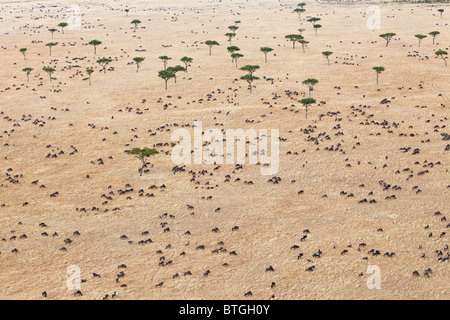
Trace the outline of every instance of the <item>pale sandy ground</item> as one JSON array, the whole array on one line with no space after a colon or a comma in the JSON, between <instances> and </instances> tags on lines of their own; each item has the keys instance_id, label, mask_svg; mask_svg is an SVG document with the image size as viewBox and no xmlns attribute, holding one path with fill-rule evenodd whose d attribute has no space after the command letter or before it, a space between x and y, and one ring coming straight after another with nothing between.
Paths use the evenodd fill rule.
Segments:
<instances>
[{"instance_id":1,"label":"pale sandy ground","mask_svg":"<svg viewBox=\"0 0 450 320\"><path fill-rule=\"evenodd\" d=\"M449 191L449 154L443 132L448 134L450 67L434 57L434 50L449 48L450 6L381 4L381 30L370 31L366 26L367 2L350 5L307 3L307 15L321 17L322 28L316 37L310 24L292 12L297 1L112 1L2 1L0 8L0 170L3 174L0 193L0 283L0 299L42 299L41 292L46 291L49 299L98 299L115 291L118 299L244 299L244 293L251 290L254 299L360 299L450 299L450 261L439 262L438 249L448 258ZM205 127L281 130L279 184L268 183L269 177L260 175L259 166L245 165L243 170L234 170L234 166L188 165L185 172L172 174L171 146L157 147L162 153L150 159L154 167L143 178L138 175L139 162L123 151L170 141L173 124L191 124L200 119ZM241 21L234 42L245 56L238 64L260 64L259 79L251 95L244 81L232 81L244 74L231 63L224 34L237 19ZM156 73L163 68L158 56L167 55L174 59L168 65L176 65L184 54L195 59L188 73L179 75L177 85L171 81L167 92ZM78 4L83 14L82 29L55 33L53 57L44 45L52 40L48 29L67 19L66 6ZM320 81L312 96L327 103L311 106L308 121L299 100L308 94L301 81L312 76ZM83 297L76 297L66 286L66 268L76 264L81 270ZM306 29L303 36L310 41L305 54L283 38L301 27ZM374 264L381 269L381 290L368 290L366 269ZM428 37L419 48L414 34L440 30L435 46ZM112 56L114 71L100 74L96 59ZM378 34L395 31L398 35L388 48ZM210 57L203 41L210 39L221 42ZM136 55L146 57L138 74L130 63ZM103 40L96 57L87 42L93 39ZM53 83L41 69L44 65L56 67ZM266 65L260 46L274 47ZM378 86L372 66L385 66ZM209 172L192 183L189 170ZM84 70L89 67L96 68L89 88ZM139 18L143 23L134 34L130 20ZM22 69L28 66L34 68L29 84ZM333 51L330 67L320 52ZM104 205L102 195L114 191L113 200ZM118 195L129 183L135 192ZM139 190L154 193L155 197L139 197ZM160 256L174 263L159 267ZM438 6L447 9L442 20L437 13ZM300 242L304 229L311 230L306 241ZM27 62L18 50L27 46ZM123 270L126 275L116 284L116 275ZM300 94L291 98L285 94L286 89ZM369 249L379 250L382 256L371 256ZM137 241L151 238L153 243L141 245ZM170 232L163 233L162 222L167 222ZM375 199L377 203L358 203L363 199ZM383 256L385 252L396 252L395 258ZM122 10L128 5L131 10L128 18ZM319 259L311 256L320 249L323 253ZM388 105L379 103L384 97L392 101ZM393 187L384 191L381 180ZM354 198L340 195L341 191L354 194ZM211 253L221 246L228 252ZM273 85L262 77L275 78ZM159 217L166 212L176 218ZM406 154L399 148L412 147ZM57 158L45 158L61 151ZM231 182L224 182L226 175L231 175ZM133 244L119 238L126 235ZM270 264L275 272L265 272ZM312 125L313 132L302 131ZM431 267L429 278L423 273ZM318 145L309 139L318 137ZM304 271L314 265L314 272Z\"/></svg>"}]
</instances>

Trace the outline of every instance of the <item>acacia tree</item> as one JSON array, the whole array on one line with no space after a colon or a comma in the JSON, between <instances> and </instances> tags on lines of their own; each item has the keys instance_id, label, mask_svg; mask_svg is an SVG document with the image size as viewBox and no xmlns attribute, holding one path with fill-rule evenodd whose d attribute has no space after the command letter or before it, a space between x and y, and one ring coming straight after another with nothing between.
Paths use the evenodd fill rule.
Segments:
<instances>
[{"instance_id":1,"label":"acacia tree","mask_svg":"<svg viewBox=\"0 0 450 320\"><path fill-rule=\"evenodd\" d=\"M56 43L50 42L52 43L47 43L46 46L49 47L50 51L50 57L52 54L52 47L56 46L58 44Z\"/></svg>"},{"instance_id":2,"label":"acacia tree","mask_svg":"<svg viewBox=\"0 0 450 320\"><path fill-rule=\"evenodd\" d=\"M375 66L374 68L373 66L373 70L375 70L377 75L377 83L378 85L379 74L381 74L384 70L385 72L385 68L381 66Z\"/></svg>"},{"instance_id":3,"label":"acacia tree","mask_svg":"<svg viewBox=\"0 0 450 320\"><path fill-rule=\"evenodd\" d=\"M301 8L297 8L293 10L295 11L294 12L298 14L299 18L300 20L301 18L301 14L306 11L305 9Z\"/></svg>"},{"instance_id":4,"label":"acacia tree","mask_svg":"<svg viewBox=\"0 0 450 320\"><path fill-rule=\"evenodd\" d=\"M427 35L417 34L415 36L417 39L418 37L419 47L421 46L421 42L425 37L426 39Z\"/></svg>"},{"instance_id":5,"label":"acacia tree","mask_svg":"<svg viewBox=\"0 0 450 320\"><path fill-rule=\"evenodd\" d=\"M224 35L228 37L228 40L231 46L232 41L232 37L233 38L237 35L234 33L227 33Z\"/></svg>"},{"instance_id":6,"label":"acacia tree","mask_svg":"<svg viewBox=\"0 0 450 320\"><path fill-rule=\"evenodd\" d=\"M440 12L440 17L442 18L444 10L445 9L439 9L436 11Z\"/></svg>"},{"instance_id":7,"label":"acacia tree","mask_svg":"<svg viewBox=\"0 0 450 320\"><path fill-rule=\"evenodd\" d=\"M321 53L326 57L326 58L328 62L328 65L330 65L330 63L329 56L333 54L333 52L329 51L325 51Z\"/></svg>"},{"instance_id":8,"label":"acacia tree","mask_svg":"<svg viewBox=\"0 0 450 320\"><path fill-rule=\"evenodd\" d=\"M298 6L302 8L307 5L305 4L307 3L301 2L303 3L299 3Z\"/></svg>"},{"instance_id":9,"label":"acacia tree","mask_svg":"<svg viewBox=\"0 0 450 320\"><path fill-rule=\"evenodd\" d=\"M288 34L290 35L286 35L285 38L288 39L293 42L293 49L295 49L295 44L296 42L301 40L305 38L304 37L298 34Z\"/></svg>"},{"instance_id":10,"label":"acacia tree","mask_svg":"<svg viewBox=\"0 0 450 320\"><path fill-rule=\"evenodd\" d=\"M260 66L258 65L246 65L242 67L241 66L240 70L245 71L247 71L249 75L253 75L253 74L256 70L260 69Z\"/></svg>"},{"instance_id":11,"label":"acacia tree","mask_svg":"<svg viewBox=\"0 0 450 320\"><path fill-rule=\"evenodd\" d=\"M260 51L264 53L265 57L265 63L267 63L267 57L268 53L269 53L275 49L268 47L262 47L261 46Z\"/></svg>"},{"instance_id":12,"label":"acacia tree","mask_svg":"<svg viewBox=\"0 0 450 320\"><path fill-rule=\"evenodd\" d=\"M251 93L252 91L252 82L256 80L258 80L261 78L251 75L252 74L248 74L246 75L241 77L240 79L248 82L249 86L249 89Z\"/></svg>"},{"instance_id":13,"label":"acacia tree","mask_svg":"<svg viewBox=\"0 0 450 320\"><path fill-rule=\"evenodd\" d=\"M436 36L440 34L440 32L438 31L433 31L428 34L431 35L433 38L433 44L435 44L435 40Z\"/></svg>"},{"instance_id":14,"label":"acacia tree","mask_svg":"<svg viewBox=\"0 0 450 320\"><path fill-rule=\"evenodd\" d=\"M166 68L168 69L166 70L174 74L174 78L176 84L177 82L177 78L176 76L177 72L184 71L186 71L186 69L180 65L176 65L178 66Z\"/></svg>"},{"instance_id":15,"label":"acacia tree","mask_svg":"<svg viewBox=\"0 0 450 320\"><path fill-rule=\"evenodd\" d=\"M31 72L32 70L33 72L33 68L27 67L22 70L22 71L26 73L27 77L27 81L29 82L29 76Z\"/></svg>"},{"instance_id":16,"label":"acacia tree","mask_svg":"<svg viewBox=\"0 0 450 320\"><path fill-rule=\"evenodd\" d=\"M89 82L89 86L91 86L91 75L94 71L93 69L89 68L87 69L86 70L87 75L88 73Z\"/></svg>"},{"instance_id":17,"label":"acacia tree","mask_svg":"<svg viewBox=\"0 0 450 320\"><path fill-rule=\"evenodd\" d=\"M135 61L137 67L137 71L135 72L138 72L140 67L140 64L146 59L143 57L136 57L132 59Z\"/></svg>"},{"instance_id":18,"label":"acacia tree","mask_svg":"<svg viewBox=\"0 0 450 320\"><path fill-rule=\"evenodd\" d=\"M240 51L240 48L236 46L229 46L228 48L227 46L227 51L231 53L233 53L237 51Z\"/></svg>"},{"instance_id":19,"label":"acacia tree","mask_svg":"<svg viewBox=\"0 0 450 320\"><path fill-rule=\"evenodd\" d=\"M146 159L152 155L158 154L160 153L156 150L145 147L146 148L141 149L139 148L135 148L128 152L129 154L133 155L142 162L141 168L137 171L141 174L139 175L142 176L144 172L144 170L147 166L149 164Z\"/></svg>"},{"instance_id":20,"label":"acacia tree","mask_svg":"<svg viewBox=\"0 0 450 320\"><path fill-rule=\"evenodd\" d=\"M386 40L386 47L388 46L392 39L396 34L397 33L385 33L380 35L378 35Z\"/></svg>"},{"instance_id":21,"label":"acacia tree","mask_svg":"<svg viewBox=\"0 0 450 320\"><path fill-rule=\"evenodd\" d=\"M233 33L237 33L235 32L240 28L237 26L229 26L228 29L230 29Z\"/></svg>"},{"instance_id":22,"label":"acacia tree","mask_svg":"<svg viewBox=\"0 0 450 320\"><path fill-rule=\"evenodd\" d=\"M307 20L307 22L309 22L314 26L315 23L316 25L316 22L321 20L322 19L317 17L313 17Z\"/></svg>"},{"instance_id":23,"label":"acacia tree","mask_svg":"<svg viewBox=\"0 0 450 320\"><path fill-rule=\"evenodd\" d=\"M56 30L58 29L52 28L47 30L50 31L52 35L52 41L54 37L54 32L58 31Z\"/></svg>"},{"instance_id":24,"label":"acacia tree","mask_svg":"<svg viewBox=\"0 0 450 320\"><path fill-rule=\"evenodd\" d=\"M205 44L209 47L209 55L212 55L212 48L213 46L217 46L220 44L216 41L212 40L208 40L204 42L206 43Z\"/></svg>"},{"instance_id":25,"label":"acacia tree","mask_svg":"<svg viewBox=\"0 0 450 320\"><path fill-rule=\"evenodd\" d=\"M164 71L167 67L167 65L168 61L172 59L171 57L165 56L160 56L159 59L163 61L164 65Z\"/></svg>"},{"instance_id":26,"label":"acacia tree","mask_svg":"<svg viewBox=\"0 0 450 320\"><path fill-rule=\"evenodd\" d=\"M134 24L134 31L132 32L136 32L136 30L139 24L141 24L141 21L137 19L136 19L132 21L131 20L131 24Z\"/></svg>"},{"instance_id":27,"label":"acacia tree","mask_svg":"<svg viewBox=\"0 0 450 320\"><path fill-rule=\"evenodd\" d=\"M303 84L307 86L308 86L309 92L309 97L311 97L311 91L313 91L314 87L319 81L317 79L311 78L305 79L307 80L302 81L302 85Z\"/></svg>"},{"instance_id":28,"label":"acacia tree","mask_svg":"<svg viewBox=\"0 0 450 320\"><path fill-rule=\"evenodd\" d=\"M229 53L233 54L238 51L240 51L240 48L236 46L231 46L227 48L227 50ZM232 63L233 61L234 63L234 59L232 54Z\"/></svg>"},{"instance_id":29,"label":"acacia tree","mask_svg":"<svg viewBox=\"0 0 450 320\"><path fill-rule=\"evenodd\" d=\"M96 54L96 50L97 46L101 45L102 43L101 41L97 40L93 40L89 42L89 45L92 45L94 48L94 54Z\"/></svg>"},{"instance_id":30,"label":"acacia tree","mask_svg":"<svg viewBox=\"0 0 450 320\"><path fill-rule=\"evenodd\" d=\"M168 82L171 78L175 78L176 77L175 74L166 69L165 70L159 71L158 76L164 80L165 82L165 87L167 91L168 87L168 85L167 87Z\"/></svg>"},{"instance_id":31,"label":"acacia tree","mask_svg":"<svg viewBox=\"0 0 450 320\"><path fill-rule=\"evenodd\" d=\"M238 68L238 59L244 57L244 55L239 53L232 53L231 55L232 59L236 64L236 68Z\"/></svg>"},{"instance_id":32,"label":"acacia tree","mask_svg":"<svg viewBox=\"0 0 450 320\"><path fill-rule=\"evenodd\" d=\"M58 27L61 27L62 31L62 34L64 34L64 28L68 26L68 23L64 22L62 22L58 24Z\"/></svg>"},{"instance_id":33,"label":"acacia tree","mask_svg":"<svg viewBox=\"0 0 450 320\"><path fill-rule=\"evenodd\" d=\"M126 15L127 17L130 10L128 8L124 10L126 13Z\"/></svg>"},{"instance_id":34,"label":"acacia tree","mask_svg":"<svg viewBox=\"0 0 450 320\"><path fill-rule=\"evenodd\" d=\"M312 98L305 98L300 101L305 107L305 116L307 120L308 114L308 107L311 103L312 104L316 103L316 100Z\"/></svg>"},{"instance_id":35,"label":"acacia tree","mask_svg":"<svg viewBox=\"0 0 450 320\"><path fill-rule=\"evenodd\" d=\"M303 53L305 53L305 49L306 43L307 45L308 43L310 42L303 39L301 40L299 40L299 42L302 46Z\"/></svg>"},{"instance_id":36,"label":"acacia tree","mask_svg":"<svg viewBox=\"0 0 450 320\"><path fill-rule=\"evenodd\" d=\"M46 72L48 73L46 74L48 74L50 78L50 83L52 80L52 76L53 74L56 70L54 68L48 67L44 67L42 70Z\"/></svg>"},{"instance_id":37,"label":"acacia tree","mask_svg":"<svg viewBox=\"0 0 450 320\"><path fill-rule=\"evenodd\" d=\"M298 32L300 33L301 36L302 34L305 30L306 29L301 28L299 30L298 28Z\"/></svg>"},{"instance_id":38,"label":"acacia tree","mask_svg":"<svg viewBox=\"0 0 450 320\"><path fill-rule=\"evenodd\" d=\"M187 71L188 67L191 62L192 64L193 58L185 56L181 58L180 61L183 61L181 62L185 63L185 68L187 73Z\"/></svg>"},{"instance_id":39,"label":"acacia tree","mask_svg":"<svg viewBox=\"0 0 450 320\"><path fill-rule=\"evenodd\" d=\"M19 51L23 54L24 58L25 62L26 60L26 56L27 48L21 48Z\"/></svg>"},{"instance_id":40,"label":"acacia tree","mask_svg":"<svg viewBox=\"0 0 450 320\"><path fill-rule=\"evenodd\" d=\"M435 54L438 58L439 57L443 59L445 63L446 66L447 64L446 57L444 57L448 55L448 52L443 50L439 50L435 52Z\"/></svg>"},{"instance_id":41,"label":"acacia tree","mask_svg":"<svg viewBox=\"0 0 450 320\"><path fill-rule=\"evenodd\" d=\"M313 27L315 31L317 37L317 33L318 29L322 27L322 25L318 24L314 24Z\"/></svg>"},{"instance_id":42,"label":"acacia tree","mask_svg":"<svg viewBox=\"0 0 450 320\"><path fill-rule=\"evenodd\" d=\"M112 59L107 58L103 57L105 58L102 58L98 60L97 61L98 65L99 63L101 67L102 65L102 69L99 71L102 71L103 70L106 75L106 68L108 64L112 62Z\"/></svg>"}]
</instances>

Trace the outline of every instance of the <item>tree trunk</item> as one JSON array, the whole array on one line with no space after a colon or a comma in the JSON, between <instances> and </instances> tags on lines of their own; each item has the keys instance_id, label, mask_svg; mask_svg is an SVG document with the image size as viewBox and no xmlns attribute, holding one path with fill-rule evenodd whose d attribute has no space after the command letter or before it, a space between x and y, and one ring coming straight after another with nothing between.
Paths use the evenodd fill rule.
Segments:
<instances>
[{"instance_id":1,"label":"tree trunk","mask_svg":"<svg viewBox=\"0 0 450 320\"><path fill-rule=\"evenodd\" d=\"M265 63L267 63L267 52L265 55Z\"/></svg>"},{"instance_id":2,"label":"tree trunk","mask_svg":"<svg viewBox=\"0 0 450 320\"><path fill-rule=\"evenodd\" d=\"M143 162L142 166L140 170L140 176L142 176L144 171L144 169L146 165L145 160L143 160Z\"/></svg>"},{"instance_id":3,"label":"tree trunk","mask_svg":"<svg viewBox=\"0 0 450 320\"><path fill-rule=\"evenodd\" d=\"M306 109L306 120L308 116L308 105L305 105Z\"/></svg>"}]
</instances>

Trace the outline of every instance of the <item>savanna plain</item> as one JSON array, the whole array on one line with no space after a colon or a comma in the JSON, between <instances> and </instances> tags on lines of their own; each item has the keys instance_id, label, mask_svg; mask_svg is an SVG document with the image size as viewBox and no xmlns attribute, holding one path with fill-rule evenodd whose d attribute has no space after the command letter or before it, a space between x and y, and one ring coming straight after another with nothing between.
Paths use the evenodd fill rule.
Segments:
<instances>
[{"instance_id":1,"label":"savanna plain","mask_svg":"<svg viewBox=\"0 0 450 320\"><path fill-rule=\"evenodd\" d=\"M450 148L449 113L450 71L446 54L450 41L450 7L445 3L414 3L309 1L303 6L288 0L158 1L7 1L0 2L0 299L450 299L449 237L450 225ZM279 130L279 168L275 174L261 175L264 163L249 164L249 150L244 164L174 164L172 132L182 128L194 133L194 120L202 123L204 134L210 129ZM141 177L139 170L142 163L127 151L147 147L159 152L148 157ZM77 289L67 283L78 269L81 281ZM203 151L208 154L210 141L202 141ZM258 142L249 138L246 147Z\"/></svg>"}]
</instances>

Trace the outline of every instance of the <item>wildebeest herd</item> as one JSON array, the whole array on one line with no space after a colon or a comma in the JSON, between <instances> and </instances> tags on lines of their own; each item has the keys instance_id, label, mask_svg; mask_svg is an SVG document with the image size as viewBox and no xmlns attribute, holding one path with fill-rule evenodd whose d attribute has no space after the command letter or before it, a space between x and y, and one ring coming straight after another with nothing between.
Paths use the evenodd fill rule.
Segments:
<instances>
[{"instance_id":1,"label":"wildebeest herd","mask_svg":"<svg viewBox=\"0 0 450 320\"><path fill-rule=\"evenodd\" d=\"M240 2L232 1L155 1L137 4L107 0L97 3L77 3L82 16L73 18L65 3L36 2L3 2L0 8L0 173L0 298L49 299L225 299L450 298L449 275L450 186L449 69L432 52L449 46L448 15L438 16L438 5L380 4L382 31L366 29L366 3L308 2L303 17L292 13L298 3L287 1ZM279 172L268 176L259 174L263 163L173 164L171 156L174 145L171 134L178 129L194 130L194 121L203 121L203 134L209 129L279 129ZM250 91L226 48L229 25L239 26L231 42L240 48L239 65L260 65ZM167 91L157 73L164 68L159 56L169 56L168 66L178 65L183 55L194 58L187 71L177 73L177 83L170 79ZM157 149L140 177L138 160L126 152L139 146ZM367 287L371 265L381 270L381 290ZM293 47L284 35L299 32L309 41L305 49ZM415 33L441 30L434 44L426 38L418 48ZM67 285L69 265L80 268L79 287ZM377 35L390 29L398 33L388 48ZM316 33L307 19L320 16L323 27ZM309 77L320 80L311 92L301 82ZM210 52L204 41L215 38L220 44ZM305 117L304 98L316 98ZM104 71L96 61L104 57L112 60ZM376 85L375 65L386 67ZM273 47L266 63L260 47ZM134 57L146 57L136 73ZM95 54L89 40L102 40ZM201 141L205 155L214 141ZM321 52L333 51L329 66ZM245 141L247 147L258 143L258 138ZM63 33L58 23L70 21ZM54 41L51 56L45 44ZM50 78L42 68L54 68ZM417 21L416 28L410 28L410 20ZM27 82L26 66L32 68ZM79 17L80 27L71 26ZM134 30L133 19L141 22Z\"/></svg>"}]
</instances>

